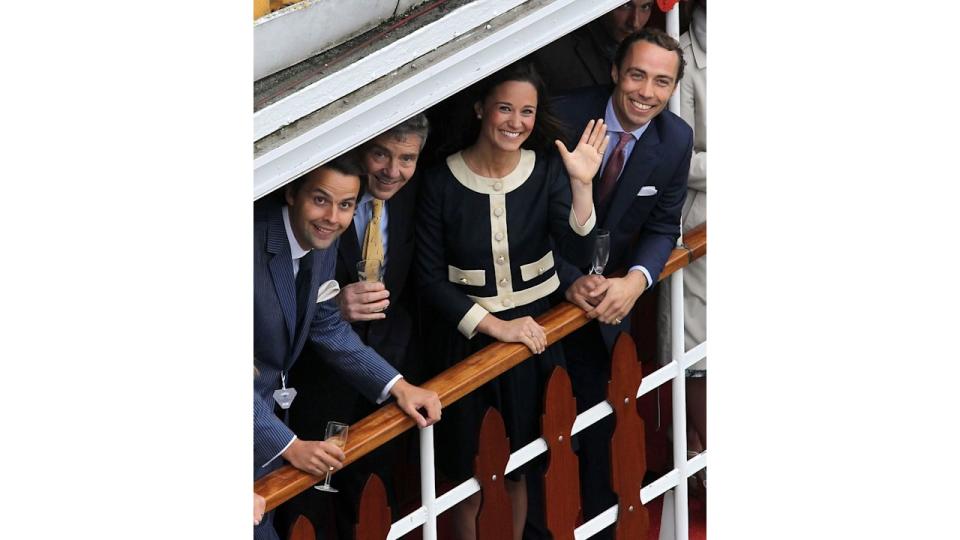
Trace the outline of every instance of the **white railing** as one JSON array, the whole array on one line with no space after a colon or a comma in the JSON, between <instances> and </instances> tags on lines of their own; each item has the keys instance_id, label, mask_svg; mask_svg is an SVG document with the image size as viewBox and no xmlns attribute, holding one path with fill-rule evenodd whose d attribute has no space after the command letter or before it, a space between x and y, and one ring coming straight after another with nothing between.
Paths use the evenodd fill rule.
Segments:
<instances>
[{"instance_id":1,"label":"white railing","mask_svg":"<svg viewBox=\"0 0 960 540\"><path fill-rule=\"evenodd\" d=\"M435 498L435 489L433 435L431 426L420 430L421 480L422 506L393 523L387 540L395 540L423 525L423 540L436 540L436 517L480 490L480 483L473 477ZM676 301L676 292L672 292L671 309L679 303L681 315L679 324L671 327L671 336L675 353L672 361L644 378L636 394L638 398L667 382L672 380L674 397L673 424L674 433L685 434L685 402L677 398L678 393L683 397L686 369L706 357L706 341L684 353L683 337L684 333L682 314L682 269L670 276L672 291L679 291L680 301ZM687 498L686 480L706 466L706 451L687 461L685 437L674 435L674 469L643 488L640 493L641 502L645 504L672 489L676 489L674 501L676 539L687 540ZM618 509L616 504L575 529L575 539L580 540L588 538L617 521ZM547 444L543 438L538 438L511 454L504 473L509 473L547 451ZM577 416L571 434L575 435L613 412L608 401L602 401ZM677 338L681 346L676 348Z\"/></svg>"}]
</instances>

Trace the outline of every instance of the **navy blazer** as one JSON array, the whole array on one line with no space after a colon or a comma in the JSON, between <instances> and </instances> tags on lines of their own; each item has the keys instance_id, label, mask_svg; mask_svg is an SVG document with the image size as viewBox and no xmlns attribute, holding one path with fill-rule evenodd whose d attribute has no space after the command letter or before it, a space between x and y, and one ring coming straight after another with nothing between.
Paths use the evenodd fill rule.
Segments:
<instances>
[{"instance_id":1,"label":"navy blazer","mask_svg":"<svg viewBox=\"0 0 960 540\"><path fill-rule=\"evenodd\" d=\"M681 213L687 189L687 179L693 144L692 129L678 116L665 110L653 119L633 148L606 208L598 208L598 227L610 231L611 251L605 274L639 265L647 269L653 281L657 280L680 234ZM581 89L559 97L551 102L554 111L567 128L567 141L576 141L589 119L603 118L612 87L597 86ZM562 261L558 268L563 291L584 274L584 270ZM621 325L600 325L609 346L620 330L629 331L629 319L625 318ZM600 170L594 180L595 189L599 184Z\"/></svg>"},{"instance_id":2,"label":"navy blazer","mask_svg":"<svg viewBox=\"0 0 960 540\"><path fill-rule=\"evenodd\" d=\"M255 478L266 472L261 466L280 452L293 438L293 433L274 413L273 391L281 387L281 373L290 369L307 343L344 379L373 401L377 400L386 384L399 373L371 349L365 345L342 318L334 301L316 303L319 286L334 277L336 242L330 249L310 251L301 262L301 272L310 271L308 282L305 278L299 290L294 279L290 248L283 222L280 202L273 196L254 205L254 352L259 373L254 380L254 430Z\"/></svg>"},{"instance_id":3,"label":"navy blazer","mask_svg":"<svg viewBox=\"0 0 960 540\"><path fill-rule=\"evenodd\" d=\"M352 327L362 341L375 350L395 368L408 372L403 363L410 349L413 323L411 315L414 311L409 298L403 294L414 252L414 211L417 179L413 178L385 203L389 215L388 226L387 263L383 282L390 294L385 320L352 322ZM288 378L298 389L299 395L290 410L289 423L304 438L322 438L327 420L352 422L361 418L373 410L372 403L363 401L354 388L346 387L330 377L330 368L309 358L313 353L305 351L306 361L298 362ZM335 276L341 287L358 281L356 266L362 251L353 221L339 239Z\"/></svg>"}]
</instances>

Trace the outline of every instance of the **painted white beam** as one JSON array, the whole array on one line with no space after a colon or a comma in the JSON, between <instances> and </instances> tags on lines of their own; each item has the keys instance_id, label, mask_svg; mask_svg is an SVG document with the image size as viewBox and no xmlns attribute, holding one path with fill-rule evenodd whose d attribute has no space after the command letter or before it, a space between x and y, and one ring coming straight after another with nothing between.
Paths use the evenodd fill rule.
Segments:
<instances>
[{"instance_id":1,"label":"painted white beam","mask_svg":"<svg viewBox=\"0 0 960 540\"><path fill-rule=\"evenodd\" d=\"M380 93L350 107L322 124L309 129L258 155L254 161L254 199L259 198L334 157L352 148L401 121L435 104L512 61L518 59L597 17L619 4L621 0L527 0L531 7L543 3L515 20L508 15L500 14L479 30L484 36L456 51L456 38L449 36L446 44L439 49L449 48L452 52L424 65L417 64L415 69L408 65L389 65L390 70L400 68L412 75L387 87ZM291 116L305 116L313 111L306 105L296 112L288 111ZM437 22L443 25L456 23L449 18L461 11L456 10ZM477 0L477 4L500 0Z\"/></svg>"},{"instance_id":2,"label":"painted white beam","mask_svg":"<svg viewBox=\"0 0 960 540\"><path fill-rule=\"evenodd\" d=\"M589 521L574 529L574 538L577 540L584 540L591 537L612 524L615 523L618 515L618 506L614 505L603 512L597 515Z\"/></svg>"},{"instance_id":3,"label":"painted white beam","mask_svg":"<svg viewBox=\"0 0 960 540\"><path fill-rule=\"evenodd\" d=\"M349 4L339 0L303 0L254 21L254 81L291 66L344 42L373 28L394 15L398 0L350 0ZM420 3L425 0L413 0Z\"/></svg>"},{"instance_id":4,"label":"painted white beam","mask_svg":"<svg viewBox=\"0 0 960 540\"><path fill-rule=\"evenodd\" d=\"M441 19L416 30L410 34L373 52L365 57L255 112L254 117L254 141L315 111L408 63L524 2L524 0L478 0L455 10Z\"/></svg>"}]
</instances>

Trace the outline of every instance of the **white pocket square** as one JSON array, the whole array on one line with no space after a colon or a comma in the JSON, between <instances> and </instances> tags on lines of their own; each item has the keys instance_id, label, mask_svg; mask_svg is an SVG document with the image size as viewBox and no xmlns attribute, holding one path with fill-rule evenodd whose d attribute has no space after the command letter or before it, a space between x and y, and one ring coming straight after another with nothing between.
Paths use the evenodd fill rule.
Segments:
<instances>
[{"instance_id":1,"label":"white pocket square","mask_svg":"<svg viewBox=\"0 0 960 540\"><path fill-rule=\"evenodd\" d=\"M333 298L340 292L340 288L338 282L334 280L330 280L320 285L316 302L320 303Z\"/></svg>"},{"instance_id":2,"label":"white pocket square","mask_svg":"<svg viewBox=\"0 0 960 540\"><path fill-rule=\"evenodd\" d=\"M658 192L656 186L643 186L637 194L637 196L650 196L654 195Z\"/></svg>"}]
</instances>

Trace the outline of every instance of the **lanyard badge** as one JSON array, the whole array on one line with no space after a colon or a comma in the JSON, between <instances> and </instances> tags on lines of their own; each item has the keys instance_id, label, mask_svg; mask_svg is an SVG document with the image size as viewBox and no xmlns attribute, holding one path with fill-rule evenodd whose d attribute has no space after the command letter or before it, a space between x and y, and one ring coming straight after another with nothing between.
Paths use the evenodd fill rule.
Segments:
<instances>
[{"instance_id":1,"label":"lanyard badge","mask_svg":"<svg viewBox=\"0 0 960 540\"><path fill-rule=\"evenodd\" d=\"M283 409L289 409L298 392L293 388L286 388L286 379L285 372L281 372L281 380L282 388L274 391L273 396L276 403Z\"/></svg>"}]
</instances>

